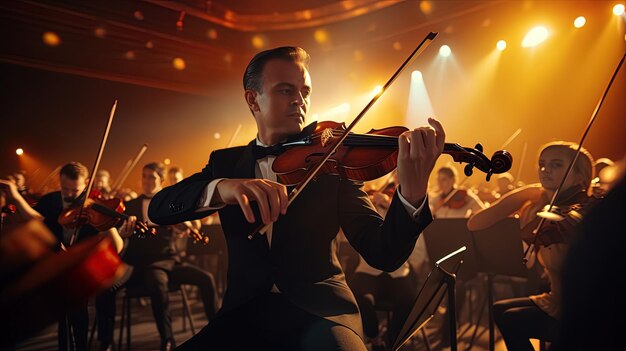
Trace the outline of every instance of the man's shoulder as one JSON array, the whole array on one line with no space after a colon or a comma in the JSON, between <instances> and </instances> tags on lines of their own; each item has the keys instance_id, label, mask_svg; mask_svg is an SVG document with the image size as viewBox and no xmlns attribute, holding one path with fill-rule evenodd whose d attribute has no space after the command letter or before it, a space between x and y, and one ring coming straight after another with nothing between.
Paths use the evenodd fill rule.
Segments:
<instances>
[{"instance_id":1,"label":"man's shoulder","mask_svg":"<svg viewBox=\"0 0 626 351\"><path fill-rule=\"evenodd\" d=\"M233 147L215 150L211 153L211 157L214 158L220 159L225 158L230 159L237 156L241 155L246 148L248 146L235 146L237 147Z\"/></svg>"},{"instance_id":2,"label":"man's shoulder","mask_svg":"<svg viewBox=\"0 0 626 351\"><path fill-rule=\"evenodd\" d=\"M44 195L38 200L37 205L38 206L47 205L45 206L50 206L50 204L54 204L54 203L58 202L60 208L61 206L61 202L59 202L61 199L61 192L59 191L53 191L55 192L51 192Z\"/></svg>"}]
</instances>

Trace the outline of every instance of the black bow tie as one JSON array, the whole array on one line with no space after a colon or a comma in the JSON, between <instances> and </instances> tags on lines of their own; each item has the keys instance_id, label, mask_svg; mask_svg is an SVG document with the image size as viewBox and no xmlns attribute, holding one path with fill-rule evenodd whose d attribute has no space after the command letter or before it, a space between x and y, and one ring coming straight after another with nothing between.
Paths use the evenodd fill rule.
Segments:
<instances>
[{"instance_id":1,"label":"black bow tie","mask_svg":"<svg viewBox=\"0 0 626 351\"><path fill-rule=\"evenodd\" d=\"M265 147L257 145L254 145L253 152L254 155L257 160L260 159L264 158L271 155L277 156L279 155L287 149L281 145L277 145Z\"/></svg>"}]
</instances>

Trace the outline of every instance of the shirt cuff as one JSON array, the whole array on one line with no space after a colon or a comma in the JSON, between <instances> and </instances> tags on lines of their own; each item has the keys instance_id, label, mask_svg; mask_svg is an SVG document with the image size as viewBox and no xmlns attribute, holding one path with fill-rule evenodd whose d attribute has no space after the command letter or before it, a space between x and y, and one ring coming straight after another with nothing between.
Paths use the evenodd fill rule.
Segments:
<instances>
[{"instance_id":1,"label":"shirt cuff","mask_svg":"<svg viewBox=\"0 0 626 351\"><path fill-rule=\"evenodd\" d=\"M407 200L403 197L400 191L400 190L399 186L397 190L398 196L407 211L412 217L413 219L417 219L428 200L428 196L426 195L424 199L418 208L416 208Z\"/></svg>"},{"instance_id":2,"label":"shirt cuff","mask_svg":"<svg viewBox=\"0 0 626 351\"><path fill-rule=\"evenodd\" d=\"M202 212L214 210L218 210L225 207L227 205L223 203L213 203L213 196L215 192L217 184L226 178L219 178L212 181L206 186L202 195L198 203L198 207L194 212Z\"/></svg>"}]
</instances>

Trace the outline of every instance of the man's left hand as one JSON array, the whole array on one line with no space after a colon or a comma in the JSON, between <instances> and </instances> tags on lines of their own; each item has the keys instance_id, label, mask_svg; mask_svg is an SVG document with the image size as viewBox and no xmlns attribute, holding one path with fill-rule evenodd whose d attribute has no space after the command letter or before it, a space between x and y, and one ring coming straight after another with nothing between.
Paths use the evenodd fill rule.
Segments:
<instances>
[{"instance_id":1,"label":"man's left hand","mask_svg":"<svg viewBox=\"0 0 626 351\"><path fill-rule=\"evenodd\" d=\"M399 140L398 169L398 177L402 196L414 206L418 207L426 196L426 192L429 176L434 167L436 161L441 154L443 150L445 142L445 133L443 127L439 121L433 118L429 118L429 126L422 126L411 131L407 131L400 135Z\"/></svg>"}]
</instances>

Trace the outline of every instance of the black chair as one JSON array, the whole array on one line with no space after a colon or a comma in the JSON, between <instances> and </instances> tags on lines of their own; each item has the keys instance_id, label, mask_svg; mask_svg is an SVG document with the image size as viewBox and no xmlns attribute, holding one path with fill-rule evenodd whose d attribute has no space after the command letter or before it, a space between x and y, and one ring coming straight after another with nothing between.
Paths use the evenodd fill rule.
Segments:
<instances>
[{"instance_id":1,"label":"black chair","mask_svg":"<svg viewBox=\"0 0 626 351\"><path fill-rule=\"evenodd\" d=\"M131 351L131 304L131 298L140 298L149 297L149 293L144 288L133 286L125 289L123 298L121 319L118 343L118 350L122 350L122 342L124 334L124 327L126 327L126 344L127 350ZM187 295L185 288L181 285L176 285L170 284L168 287L169 293L173 293L180 292L183 305L183 331L186 331L186 322L188 319L192 334L196 333Z\"/></svg>"}]
</instances>

